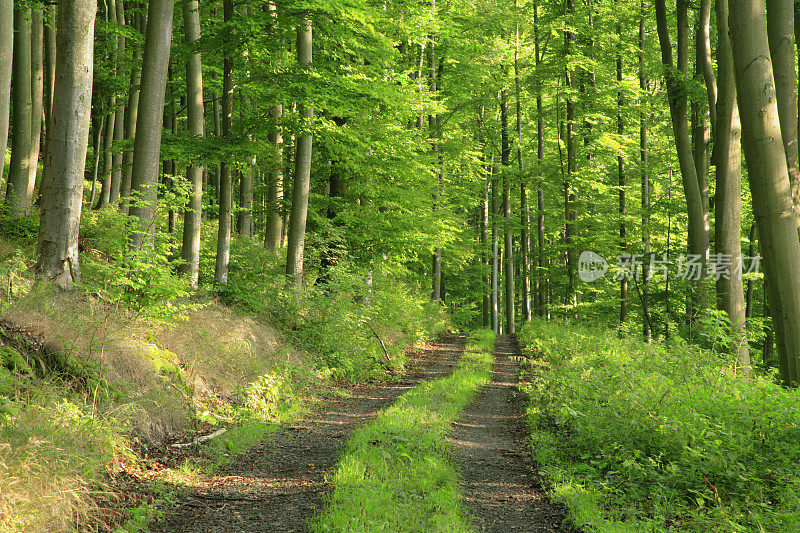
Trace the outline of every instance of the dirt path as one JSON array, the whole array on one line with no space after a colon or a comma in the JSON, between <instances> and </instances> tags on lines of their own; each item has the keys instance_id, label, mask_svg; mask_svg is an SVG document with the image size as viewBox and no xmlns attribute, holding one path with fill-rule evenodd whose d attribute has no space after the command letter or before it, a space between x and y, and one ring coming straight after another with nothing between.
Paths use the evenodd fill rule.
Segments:
<instances>
[{"instance_id":1,"label":"dirt path","mask_svg":"<svg viewBox=\"0 0 800 533\"><path fill-rule=\"evenodd\" d=\"M523 403L517 388L519 365L513 358L521 355L515 338L507 336L498 336L495 346L495 362L492 369L492 381L484 387L466 408L453 426L452 441L455 446L454 457L460 467L461 483L465 507L479 531L573 532L569 525L563 525L566 516L563 507L548 500L536 475L528 444L528 434L524 419Z\"/></svg>"},{"instance_id":2,"label":"dirt path","mask_svg":"<svg viewBox=\"0 0 800 533\"><path fill-rule=\"evenodd\" d=\"M343 398L329 402L295 426L284 430L247 452L220 475L209 479L199 487L195 487L172 508L159 523L152 525L151 531L172 533L186 531L205 532L284 532L305 530L307 521L321 509L322 498L328 487L323 478L335 468L343 446L353 431L368 422L378 410L389 405L401 394L423 380L437 379L449 374L463 351L466 340L465 336L443 336L438 342L421 353L409 374L397 383L359 387Z\"/></svg>"}]
</instances>

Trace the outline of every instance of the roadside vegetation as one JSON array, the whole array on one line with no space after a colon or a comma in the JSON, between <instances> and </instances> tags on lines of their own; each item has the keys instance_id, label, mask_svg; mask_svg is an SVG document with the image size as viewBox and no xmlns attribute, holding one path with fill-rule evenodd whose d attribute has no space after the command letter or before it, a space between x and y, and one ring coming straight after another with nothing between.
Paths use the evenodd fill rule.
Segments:
<instances>
[{"instance_id":1,"label":"roadside vegetation","mask_svg":"<svg viewBox=\"0 0 800 533\"><path fill-rule=\"evenodd\" d=\"M237 244L228 284L224 289L208 288L194 291L175 272L174 241L160 233L154 249L132 255L127 245L130 229L123 215L109 209L84 213L81 246L83 281L78 290L67 293L33 280L32 271L36 233L35 221L0 219L0 531L112 528L127 522L128 531L144 527L158 511L158 500L170 499L162 480L173 486L193 473L213 471L265 437L281 423L297 418L337 387L370 379L393 379L405 364L405 351L447 327L445 316L432 304L401 283L376 274L370 291L364 284L362 274L344 264L328 275L328 281L302 290L286 288L279 257L246 237ZM177 459L170 454L172 442L186 443L222 428L227 432L201 445L183 448ZM213 250L212 230L202 249ZM200 260L214 260L211 251Z\"/></svg>"},{"instance_id":2,"label":"roadside vegetation","mask_svg":"<svg viewBox=\"0 0 800 533\"><path fill-rule=\"evenodd\" d=\"M787 532L800 530L800 391L779 386L775 372L745 376L735 371L734 357L679 342L646 344L637 339L621 338L612 331L536 321L524 326L521 336L530 365L527 371L532 448L543 474L552 485L552 497L567 503L575 524L587 531L617 532L672 531L754 531Z\"/></svg>"},{"instance_id":3,"label":"roadside vegetation","mask_svg":"<svg viewBox=\"0 0 800 533\"><path fill-rule=\"evenodd\" d=\"M402 396L391 406L379 412L374 422L356 431L347 444L345 452L332 479L333 491L323 513L311 523L314 531L471 531L470 524L461 507L457 472L449 457L448 432L459 413L490 378L494 334L487 330L480 330L471 336L457 368L447 377L422 383Z\"/></svg>"}]
</instances>

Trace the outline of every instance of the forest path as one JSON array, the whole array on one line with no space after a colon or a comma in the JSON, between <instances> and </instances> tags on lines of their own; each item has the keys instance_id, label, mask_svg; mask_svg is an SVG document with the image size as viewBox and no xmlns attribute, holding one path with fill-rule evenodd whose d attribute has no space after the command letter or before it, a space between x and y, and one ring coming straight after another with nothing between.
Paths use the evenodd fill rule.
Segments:
<instances>
[{"instance_id":1,"label":"forest path","mask_svg":"<svg viewBox=\"0 0 800 533\"><path fill-rule=\"evenodd\" d=\"M475 527L480 531L504 532L513 531L566 533L574 531L565 521L565 508L548 499L539 479L530 453L528 428L525 422L524 401L517 387L520 370L518 360L522 355L515 338L511 336L498 336L495 345L495 361L492 367L492 381L482 388L453 425L451 440L454 446L453 457L459 467L463 504Z\"/></svg>"},{"instance_id":2,"label":"forest path","mask_svg":"<svg viewBox=\"0 0 800 533\"><path fill-rule=\"evenodd\" d=\"M345 397L328 402L294 426L286 428L244 454L217 476L209 478L202 486L193 487L149 530L160 532L285 532L306 530L308 520L321 510L324 495L328 488L324 476L334 470L344 445L354 430L370 421L380 409L390 405L396 398L422 381L442 378L451 373L465 347L466 336L448 334L421 352L411 361L412 370L396 383L358 386Z\"/></svg>"}]
</instances>

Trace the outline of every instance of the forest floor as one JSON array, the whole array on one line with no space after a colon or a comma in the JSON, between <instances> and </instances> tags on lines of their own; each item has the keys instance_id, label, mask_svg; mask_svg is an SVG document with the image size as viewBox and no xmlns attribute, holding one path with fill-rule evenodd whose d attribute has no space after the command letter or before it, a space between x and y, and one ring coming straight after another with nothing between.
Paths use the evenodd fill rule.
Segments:
<instances>
[{"instance_id":1,"label":"forest floor","mask_svg":"<svg viewBox=\"0 0 800 533\"><path fill-rule=\"evenodd\" d=\"M159 532L282 532L307 530L311 518L322 510L325 494L330 488L326 480L334 470L348 439L355 429L366 424L382 409L422 381L443 378L452 372L465 347L466 336L448 335L415 355L409 372L395 383L365 385L353 389L344 397L331 400L296 424L284 428L241 456L214 476L205 476L182 488L175 502L149 530ZM548 500L535 473L530 454L524 420L523 401L516 389L519 349L514 338L498 337L491 381L462 413L453 430L454 458L461 474L464 506L480 531L505 531L569 532L563 507Z\"/></svg>"}]
</instances>

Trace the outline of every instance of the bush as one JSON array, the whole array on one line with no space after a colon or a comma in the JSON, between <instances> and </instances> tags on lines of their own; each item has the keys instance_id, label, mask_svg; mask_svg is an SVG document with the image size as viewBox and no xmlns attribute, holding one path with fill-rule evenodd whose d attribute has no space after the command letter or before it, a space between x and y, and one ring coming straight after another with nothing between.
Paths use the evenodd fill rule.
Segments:
<instances>
[{"instance_id":1,"label":"bush","mask_svg":"<svg viewBox=\"0 0 800 533\"><path fill-rule=\"evenodd\" d=\"M528 388L534 450L560 494L588 530L610 530L623 524L635 524L634 530L671 529L710 531L800 531L800 391L781 388L771 375L744 376L736 373L730 357L683 344L645 344L637 340L621 339L612 332L534 322L524 327L520 336L527 349L541 356L541 365L533 359L533 380ZM587 512L587 498L596 502Z\"/></svg>"}]
</instances>

